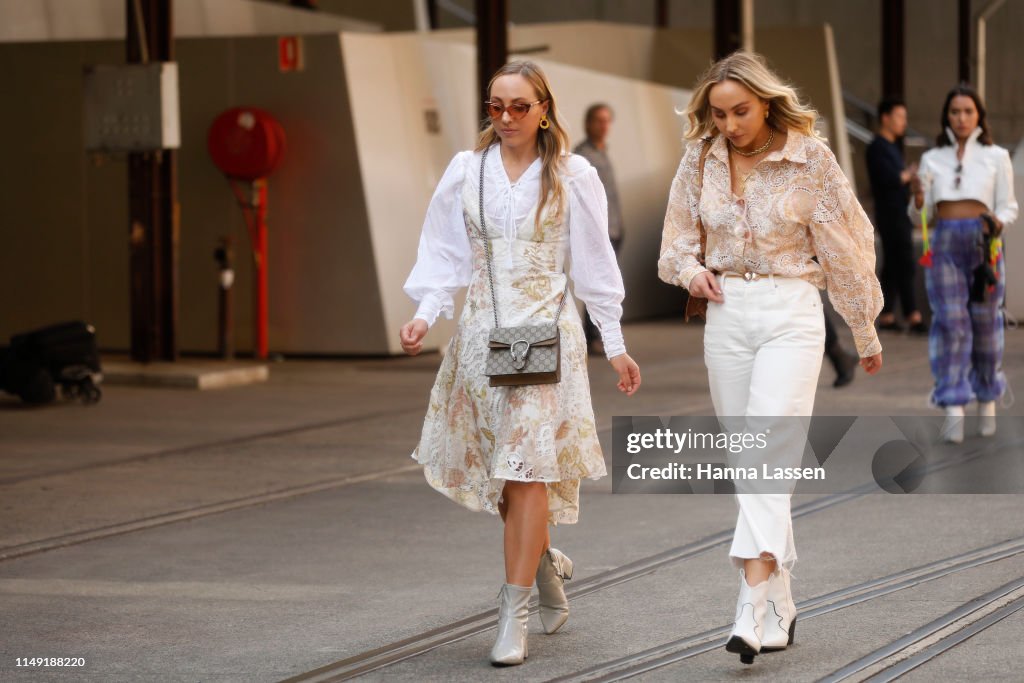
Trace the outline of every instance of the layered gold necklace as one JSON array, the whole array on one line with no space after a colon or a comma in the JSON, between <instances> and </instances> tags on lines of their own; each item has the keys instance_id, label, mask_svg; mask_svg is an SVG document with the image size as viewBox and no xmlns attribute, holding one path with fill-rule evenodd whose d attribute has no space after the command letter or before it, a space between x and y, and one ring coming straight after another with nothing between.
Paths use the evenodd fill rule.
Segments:
<instances>
[{"instance_id":1,"label":"layered gold necklace","mask_svg":"<svg viewBox=\"0 0 1024 683\"><path fill-rule=\"evenodd\" d=\"M771 145L774 139L774 129L770 127L770 133L767 141L762 146L755 150L750 152L744 152L737 147L730 141L729 143L732 150L741 155L747 157L752 157L764 153Z\"/></svg>"}]
</instances>

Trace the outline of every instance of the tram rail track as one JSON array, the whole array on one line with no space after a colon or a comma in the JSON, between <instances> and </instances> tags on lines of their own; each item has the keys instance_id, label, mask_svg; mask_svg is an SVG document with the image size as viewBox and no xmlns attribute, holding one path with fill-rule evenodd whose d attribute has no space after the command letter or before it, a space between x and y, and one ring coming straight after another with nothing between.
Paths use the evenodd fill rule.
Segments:
<instances>
[{"instance_id":1,"label":"tram rail track","mask_svg":"<svg viewBox=\"0 0 1024 683\"><path fill-rule=\"evenodd\" d=\"M912 655L867 678L864 682L879 683L893 681L946 652L1024 608L1024 577L1019 577L955 608L900 638L848 664L822 679L822 683L838 683L849 679L891 658L897 657L918 643L947 629L960 625L960 629L946 635ZM986 612L979 617L975 618L978 612Z\"/></svg>"},{"instance_id":2,"label":"tram rail track","mask_svg":"<svg viewBox=\"0 0 1024 683\"><path fill-rule=\"evenodd\" d=\"M350 680L493 629L497 624L497 609L492 609L317 668L280 681L283 683L324 683ZM728 543L734 530L727 529L697 540L573 582L566 590L567 597L571 600L639 578L666 566L691 558ZM792 515L795 519L859 498L877 489L869 484L843 493L816 499L793 508ZM673 652L680 646L693 649L683 659L717 648L722 643L695 644L699 641L725 636L728 625L669 643L656 648L666 647ZM980 447L966 453L953 454L924 468L925 474L959 465L989 453L990 448ZM816 605L828 595L802 602L802 610ZM537 613L536 598L530 602L530 614ZM602 678L569 678L563 680L606 680ZM1024 551L1024 536L1014 554ZM817 611L800 617L817 616ZM863 600L848 602L853 605ZM649 653L645 658L657 656Z\"/></svg>"},{"instance_id":3,"label":"tram rail track","mask_svg":"<svg viewBox=\"0 0 1024 683\"><path fill-rule=\"evenodd\" d=\"M357 474L346 474L228 499L184 507L115 523L88 528L0 547L0 562L6 561L84 543L237 510L268 504L319 492L386 478L419 470L422 465L410 464ZM204 451L238 446L341 426L360 420L369 420L422 411L417 408L393 412L381 412L299 425L239 437L217 440L112 460L0 480L0 487L51 477L172 457L200 453ZM598 428L599 435L612 432L612 420L607 418ZM690 402L677 406L684 410L691 410L704 404Z\"/></svg>"},{"instance_id":4,"label":"tram rail track","mask_svg":"<svg viewBox=\"0 0 1024 683\"><path fill-rule=\"evenodd\" d=\"M355 678L495 628L497 623L497 609L491 609L389 644L317 668L282 681L282 683L317 683L343 681ZM639 578L666 566L688 559L725 545L732 540L733 529L726 529L699 539L581 579L575 579L566 588L567 597L571 600ZM793 508L794 519L818 512L866 495L852 492L806 502ZM530 604L530 614L536 614L537 607L535 597Z\"/></svg>"},{"instance_id":5,"label":"tram rail track","mask_svg":"<svg viewBox=\"0 0 1024 683\"><path fill-rule=\"evenodd\" d=\"M798 623L845 608L885 596L963 571L1016 556L1024 552L1024 536L1021 536L866 581L797 603ZM721 649L732 624L726 624L718 627L662 644L634 654L605 662L571 674L550 679L547 683L564 683L621 681ZM843 675L835 680L843 680L892 654L883 648L873 657L865 657L861 665L847 673L844 666ZM920 640L925 634L912 640Z\"/></svg>"}]
</instances>

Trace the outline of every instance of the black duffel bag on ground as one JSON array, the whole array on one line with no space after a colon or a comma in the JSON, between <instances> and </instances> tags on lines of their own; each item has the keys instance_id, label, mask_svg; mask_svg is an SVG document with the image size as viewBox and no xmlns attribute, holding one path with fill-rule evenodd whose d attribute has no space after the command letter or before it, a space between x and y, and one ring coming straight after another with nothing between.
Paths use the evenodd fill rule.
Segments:
<instances>
[{"instance_id":1,"label":"black duffel bag on ground","mask_svg":"<svg viewBox=\"0 0 1024 683\"><path fill-rule=\"evenodd\" d=\"M96 403L101 397L99 385L102 380L101 364L97 348L95 328L79 320L58 324L13 336L8 347L0 350L0 389L18 396L27 403L40 404L56 400L58 386L65 397L81 399L85 403Z\"/></svg>"}]
</instances>

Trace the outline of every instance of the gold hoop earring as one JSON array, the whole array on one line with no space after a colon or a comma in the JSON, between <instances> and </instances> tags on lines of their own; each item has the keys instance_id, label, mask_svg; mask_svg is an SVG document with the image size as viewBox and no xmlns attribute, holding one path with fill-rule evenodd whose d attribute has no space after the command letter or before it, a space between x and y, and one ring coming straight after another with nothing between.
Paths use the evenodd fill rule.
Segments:
<instances>
[{"instance_id":1,"label":"gold hoop earring","mask_svg":"<svg viewBox=\"0 0 1024 683\"><path fill-rule=\"evenodd\" d=\"M539 125L541 129L547 130L550 126L550 123L545 114L540 121Z\"/></svg>"},{"instance_id":2,"label":"gold hoop earring","mask_svg":"<svg viewBox=\"0 0 1024 683\"><path fill-rule=\"evenodd\" d=\"M770 110L766 109L764 114L764 118L767 119L769 116Z\"/></svg>"}]
</instances>

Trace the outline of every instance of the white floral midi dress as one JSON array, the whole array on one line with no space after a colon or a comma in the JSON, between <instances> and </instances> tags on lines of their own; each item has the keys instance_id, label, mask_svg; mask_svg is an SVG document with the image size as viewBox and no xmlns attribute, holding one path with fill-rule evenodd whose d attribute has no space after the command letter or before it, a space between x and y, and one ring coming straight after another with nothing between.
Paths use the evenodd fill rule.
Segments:
<instances>
[{"instance_id":1,"label":"white floral midi dress","mask_svg":"<svg viewBox=\"0 0 1024 683\"><path fill-rule=\"evenodd\" d=\"M411 456L424 466L425 478L432 487L467 508L495 513L505 480L547 483L550 524L578 521L580 479L604 477L606 469L592 408L587 366L587 348L578 311L570 293L558 322L561 336L561 381L554 384L491 388L484 373L488 336L495 323L479 211L480 152L462 152L452 161L430 204L416 265L404 289L421 304L417 315L431 324L440 311L451 317L453 293L468 283L466 302L432 388L420 440ZM536 161L516 184L509 183L500 158L500 145L493 145L486 160L485 198L487 238L491 240L497 301L501 326L535 324L553 320L566 285L565 263L571 253L574 284L605 336L608 357L625 351L618 322L621 315L622 282L608 236L603 189L590 163L574 154L565 157L563 181L567 198L560 212L549 202L538 225L533 221L539 203L529 191L540 184L540 160Z\"/></svg>"}]
</instances>

